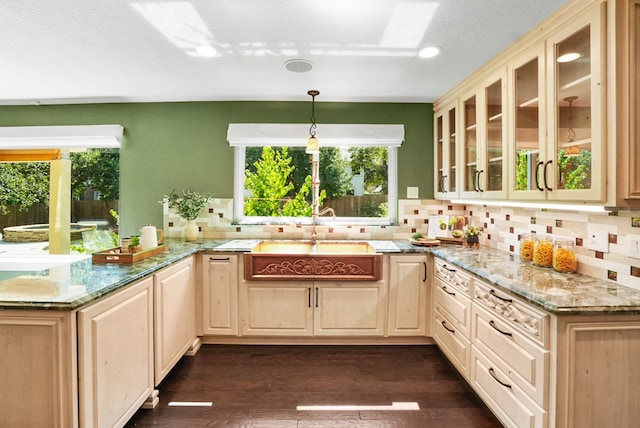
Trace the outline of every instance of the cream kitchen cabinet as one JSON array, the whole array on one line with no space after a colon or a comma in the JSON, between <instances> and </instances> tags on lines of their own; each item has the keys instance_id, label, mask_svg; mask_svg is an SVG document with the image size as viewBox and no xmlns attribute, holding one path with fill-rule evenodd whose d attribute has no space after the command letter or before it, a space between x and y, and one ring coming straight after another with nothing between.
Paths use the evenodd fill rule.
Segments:
<instances>
[{"instance_id":1,"label":"cream kitchen cabinet","mask_svg":"<svg viewBox=\"0 0 640 428\"><path fill-rule=\"evenodd\" d=\"M149 397L154 397L154 381L153 290L154 282L152 277L148 277L77 312L78 343L79 417L80 427L122 427Z\"/></svg>"},{"instance_id":2,"label":"cream kitchen cabinet","mask_svg":"<svg viewBox=\"0 0 640 428\"><path fill-rule=\"evenodd\" d=\"M511 199L531 200L604 202L606 195L606 145L604 102L606 91L603 79L606 62L603 55L605 31L604 14L600 6L595 6L576 16L568 23L549 35L544 42L520 55L509 63L509 92L514 102L511 108L512 122L510 133L513 140L509 181Z\"/></svg>"},{"instance_id":3,"label":"cream kitchen cabinet","mask_svg":"<svg viewBox=\"0 0 640 428\"><path fill-rule=\"evenodd\" d=\"M180 359L193 346L196 339L195 280L195 268L193 256L188 258L160 271L154 275L154 329L155 385L157 386Z\"/></svg>"},{"instance_id":4,"label":"cream kitchen cabinet","mask_svg":"<svg viewBox=\"0 0 640 428\"><path fill-rule=\"evenodd\" d=\"M63 428L78 426L78 399L76 353L77 348L75 314L68 311L36 310L2 310L0 314L0 360L3 366L0 372L0 388L3 392L0 402L0 426L5 427Z\"/></svg>"},{"instance_id":5,"label":"cream kitchen cabinet","mask_svg":"<svg viewBox=\"0 0 640 428\"><path fill-rule=\"evenodd\" d=\"M239 284L238 280L239 268L238 255L222 253L200 255L202 278L202 321L202 331L204 335L228 335L235 336L239 335L238 316L238 290Z\"/></svg>"},{"instance_id":6,"label":"cream kitchen cabinet","mask_svg":"<svg viewBox=\"0 0 640 428\"><path fill-rule=\"evenodd\" d=\"M429 287L426 255L391 255L389 259L389 297L388 336L423 336L427 334L430 308L429 300Z\"/></svg>"},{"instance_id":7,"label":"cream kitchen cabinet","mask_svg":"<svg viewBox=\"0 0 640 428\"><path fill-rule=\"evenodd\" d=\"M547 117L551 119L548 127L550 140L547 145L547 154L542 173L545 189L549 200L605 201L606 195L606 126L604 109L606 97L605 76L606 65L605 46L606 29L604 4L594 6L577 16L556 31L546 40L548 73L553 79L547 83Z\"/></svg>"},{"instance_id":8,"label":"cream kitchen cabinet","mask_svg":"<svg viewBox=\"0 0 640 428\"><path fill-rule=\"evenodd\" d=\"M313 318L314 336L384 336L386 321L386 304L387 300L386 281L314 281L314 289L315 295L313 311Z\"/></svg>"},{"instance_id":9,"label":"cream kitchen cabinet","mask_svg":"<svg viewBox=\"0 0 640 428\"><path fill-rule=\"evenodd\" d=\"M470 288L472 281L471 277L457 268L452 267L437 257L434 262L433 297L433 317L431 330L433 338L440 348L464 377L469 379L470 367L469 369L471 345L470 341L471 317L471 309Z\"/></svg>"},{"instance_id":10,"label":"cream kitchen cabinet","mask_svg":"<svg viewBox=\"0 0 640 428\"><path fill-rule=\"evenodd\" d=\"M386 293L384 281L347 281L343 282L327 281L306 282L290 281L240 281L240 306L241 332L243 336L379 336L384 335Z\"/></svg>"},{"instance_id":11,"label":"cream kitchen cabinet","mask_svg":"<svg viewBox=\"0 0 640 428\"><path fill-rule=\"evenodd\" d=\"M640 148L638 144L640 140L640 122L637 118L640 114L640 0L635 0L617 1L618 6L615 11L616 17L615 41L616 45L616 68L615 103L611 104L609 111L609 120L614 120L618 123L614 134L609 132L609 138L617 142L617 151L616 156L609 159L609 168L614 168L617 173L615 177L618 198L615 202L616 206L629 206L636 207L640 206Z\"/></svg>"},{"instance_id":12,"label":"cream kitchen cabinet","mask_svg":"<svg viewBox=\"0 0 640 428\"><path fill-rule=\"evenodd\" d=\"M628 13L619 11L627 2L623 0L592 0L583 2L575 1L503 52L435 103L434 126L437 130L446 106L457 101L460 107L458 112L460 153L460 199L541 200L552 202L586 202L604 204L616 199L615 159L616 153L626 170L635 171L638 160L631 135L635 129L635 108L629 93L629 84L636 85L627 71L630 67L634 73L633 44L627 35L635 33L633 29L623 28L621 21L628 20L625 27L636 27L635 17L629 20ZM630 199L640 186L634 177L630 183L618 180L618 188L627 188ZM442 162L436 157L435 169L441 168ZM624 115L615 115L614 104Z\"/></svg>"},{"instance_id":13,"label":"cream kitchen cabinet","mask_svg":"<svg viewBox=\"0 0 640 428\"><path fill-rule=\"evenodd\" d=\"M313 282L277 281L251 281L241 280L240 285L239 296L240 318L240 327L242 336L313 336L313 307L315 300Z\"/></svg>"},{"instance_id":14,"label":"cream kitchen cabinet","mask_svg":"<svg viewBox=\"0 0 640 428\"><path fill-rule=\"evenodd\" d=\"M548 342L549 321L550 316L504 294L480 280L475 279L473 287L474 291L474 303L472 309L472 346L471 383L502 421L509 426L520 427L547 427L549 412L550 352Z\"/></svg>"},{"instance_id":15,"label":"cream kitchen cabinet","mask_svg":"<svg viewBox=\"0 0 640 428\"><path fill-rule=\"evenodd\" d=\"M434 194L436 199L454 199L459 196L458 177L459 172L458 163L458 131L457 127L458 121L458 101L454 100L453 102L445 106L439 111L435 113L434 140L434 157L436 164L434 181L435 185L435 189Z\"/></svg>"},{"instance_id":16,"label":"cream kitchen cabinet","mask_svg":"<svg viewBox=\"0 0 640 428\"><path fill-rule=\"evenodd\" d=\"M461 198L487 199L496 199L505 198L507 194L507 106L507 89L506 68L503 67L482 81L479 86L462 95L460 103L461 107L462 153Z\"/></svg>"}]
</instances>

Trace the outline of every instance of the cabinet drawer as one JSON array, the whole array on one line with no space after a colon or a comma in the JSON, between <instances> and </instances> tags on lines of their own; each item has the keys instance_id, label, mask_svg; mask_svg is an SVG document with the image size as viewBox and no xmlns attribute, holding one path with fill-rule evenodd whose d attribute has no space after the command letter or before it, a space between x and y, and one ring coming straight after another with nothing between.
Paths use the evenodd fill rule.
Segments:
<instances>
[{"instance_id":1,"label":"cabinet drawer","mask_svg":"<svg viewBox=\"0 0 640 428\"><path fill-rule=\"evenodd\" d=\"M436 278L440 278L447 284L453 286L463 292L468 296L470 296L470 290L473 278L462 270L443 260L435 258L435 267L434 274Z\"/></svg>"},{"instance_id":2,"label":"cabinet drawer","mask_svg":"<svg viewBox=\"0 0 640 428\"><path fill-rule=\"evenodd\" d=\"M473 323L472 340L473 344L488 357L490 357L495 366L499 367L508 374L504 379L512 384L516 384L542 407L548 408L548 378L550 359L550 352L540 347L514 328L511 323L475 305L472 310Z\"/></svg>"},{"instance_id":3,"label":"cabinet drawer","mask_svg":"<svg viewBox=\"0 0 640 428\"><path fill-rule=\"evenodd\" d=\"M538 310L483 282L476 279L474 282L474 302L477 302L491 313L496 314L508 321L512 324L512 329L516 329L545 348L549 350L549 325L550 315Z\"/></svg>"},{"instance_id":4,"label":"cabinet drawer","mask_svg":"<svg viewBox=\"0 0 640 428\"><path fill-rule=\"evenodd\" d=\"M448 318L451 322L454 328L466 337L470 338L471 304L471 300L457 289L450 286L445 283L439 278L434 278L434 308Z\"/></svg>"},{"instance_id":5,"label":"cabinet drawer","mask_svg":"<svg viewBox=\"0 0 640 428\"><path fill-rule=\"evenodd\" d=\"M471 351L471 385L506 427L523 428L546 428L548 424L548 413L531 400L516 384L512 383L508 375L494 364L481 352L473 345Z\"/></svg>"},{"instance_id":6,"label":"cabinet drawer","mask_svg":"<svg viewBox=\"0 0 640 428\"><path fill-rule=\"evenodd\" d=\"M453 323L436 310L434 314L433 338L439 346L442 351L465 378L469 379L469 372L470 350L471 346L468 339L452 326Z\"/></svg>"}]
</instances>

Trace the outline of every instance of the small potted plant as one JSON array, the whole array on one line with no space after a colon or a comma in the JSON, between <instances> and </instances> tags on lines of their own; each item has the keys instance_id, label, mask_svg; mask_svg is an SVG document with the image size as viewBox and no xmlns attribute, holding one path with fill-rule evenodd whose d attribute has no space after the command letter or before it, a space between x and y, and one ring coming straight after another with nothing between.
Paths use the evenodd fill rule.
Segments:
<instances>
[{"instance_id":1,"label":"small potted plant","mask_svg":"<svg viewBox=\"0 0 640 428\"><path fill-rule=\"evenodd\" d=\"M184 229L185 240L190 241L195 241L198 236L199 229L195 221L207 203L211 200L212 196L186 190L182 192L182 195L178 195L174 190L169 195L164 197L164 198L168 203L169 208L175 209L177 214L187 222Z\"/></svg>"},{"instance_id":2,"label":"small potted plant","mask_svg":"<svg viewBox=\"0 0 640 428\"><path fill-rule=\"evenodd\" d=\"M466 246L470 248L479 248L479 235L481 235L483 231L482 227L471 225L471 224L464 227L463 232L464 233Z\"/></svg>"},{"instance_id":3,"label":"small potted plant","mask_svg":"<svg viewBox=\"0 0 640 428\"><path fill-rule=\"evenodd\" d=\"M128 250L129 253L133 254L141 251L142 248L140 244L140 240L139 236L131 236L129 241Z\"/></svg>"}]
</instances>

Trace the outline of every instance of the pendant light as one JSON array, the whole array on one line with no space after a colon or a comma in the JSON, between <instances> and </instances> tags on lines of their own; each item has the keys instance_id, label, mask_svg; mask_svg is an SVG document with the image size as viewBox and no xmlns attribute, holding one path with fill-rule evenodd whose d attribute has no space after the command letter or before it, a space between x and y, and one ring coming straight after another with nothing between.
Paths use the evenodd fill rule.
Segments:
<instances>
[{"instance_id":1,"label":"pendant light","mask_svg":"<svg viewBox=\"0 0 640 428\"><path fill-rule=\"evenodd\" d=\"M573 102L579 97L576 96L569 96L565 98L564 97L564 101L568 102L569 106L568 131L568 142L572 144L575 140L576 135L575 131L573 127L572 106ZM579 154L581 149L576 145L570 145L565 150L565 156L575 156Z\"/></svg>"},{"instance_id":2,"label":"pendant light","mask_svg":"<svg viewBox=\"0 0 640 428\"><path fill-rule=\"evenodd\" d=\"M315 90L309 90L308 93L312 98L312 102L311 125L309 131L310 136L308 140L306 149L306 153L311 154L319 153L319 146L318 141L315 136L316 132L315 105L315 96L319 95L319 91Z\"/></svg>"}]
</instances>

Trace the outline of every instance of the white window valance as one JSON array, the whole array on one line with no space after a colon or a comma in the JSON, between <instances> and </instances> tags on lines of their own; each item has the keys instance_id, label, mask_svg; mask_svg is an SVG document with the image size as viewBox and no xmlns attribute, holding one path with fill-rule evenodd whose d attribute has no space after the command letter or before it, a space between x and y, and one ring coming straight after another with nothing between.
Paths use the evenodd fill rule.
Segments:
<instances>
[{"instance_id":1,"label":"white window valance","mask_svg":"<svg viewBox=\"0 0 640 428\"><path fill-rule=\"evenodd\" d=\"M353 147L384 146L399 147L404 139L404 125L400 124L317 124L316 136L321 147L340 147L349 146ZM291 124L241 123L232 123L228 125L227 139L230 146L305 146L309 137L310 124Z\"/></svg>"},{"instance_id":2,"label":"white window valance","mask_svg":"<svg viewBox=\"0 0 640 428\"><path fill-rule=\"evenodd\" d=\"M0 127L0 150L50 149L72 149L95 148L119 148L124 129L121 125L74 125L72 126L34 126Z\"/></svg>"}]
</instances>

